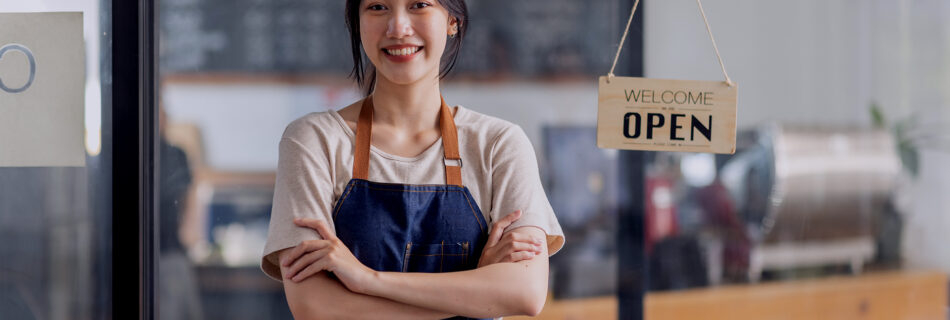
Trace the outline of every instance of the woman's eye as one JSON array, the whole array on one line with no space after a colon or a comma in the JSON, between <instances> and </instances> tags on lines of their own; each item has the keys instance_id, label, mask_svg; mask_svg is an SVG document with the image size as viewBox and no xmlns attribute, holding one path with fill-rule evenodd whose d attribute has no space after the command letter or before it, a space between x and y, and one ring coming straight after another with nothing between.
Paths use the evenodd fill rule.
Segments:
<instances>
[{"instance_id":1,"label":"woman's eye","mask_svg":"<svg viewBox=\"0 0 950 320\"><path fill-rule=\"evenodd\" d=\"M414 9L420 9L431 6L431 4L424 2L419 2L412 4L411 8Z\"/></svg>"},{"instance_id":2,"label":"woman's eye","mask_svg":"<svg viewBox=\"0 0 950 320\"><path fill-rule=\"evenodd\" d=\"M374 4L367 7L367 9L371 11L376 11L385 10L385 6L384 6L380 4Z\"/></svg>"}]
</instances>

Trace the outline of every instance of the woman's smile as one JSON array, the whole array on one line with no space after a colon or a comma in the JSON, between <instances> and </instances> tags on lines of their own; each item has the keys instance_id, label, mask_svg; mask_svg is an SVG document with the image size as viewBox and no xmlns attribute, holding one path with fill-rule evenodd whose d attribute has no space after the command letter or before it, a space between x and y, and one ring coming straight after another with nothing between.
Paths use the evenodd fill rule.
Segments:
<instances>
[{"instance_id":1,"label":"woman's smile","mask_svg":"<svg viewBox=\"0 0 950 320\"><path fill-rule=\"evenodd\" d=\"M392 62L401 63L411 61L422 50L423 46L407 45L395 45L383 48L382 51L387 58Z\"/></svg>"}]
</instances>

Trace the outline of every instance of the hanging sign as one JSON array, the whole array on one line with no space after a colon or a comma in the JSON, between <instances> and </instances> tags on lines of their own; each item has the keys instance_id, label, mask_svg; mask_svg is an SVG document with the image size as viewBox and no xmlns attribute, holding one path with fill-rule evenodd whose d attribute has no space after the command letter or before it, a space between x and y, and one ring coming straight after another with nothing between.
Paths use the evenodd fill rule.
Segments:
<instances>
[{"instance_id":1,"label":"hanging sign","mask_svg":"<svg viewBox=\"0 0 950 320\"><path fill-rule=\"evenodd\" d=\"M0 13L0 167L19 166L41 167L56 166L85 166L84 129L85 58L83 39L83 17L81 12L57 12L53 13Z\"/></svg>"},{"instance_id":2,"label":"hanging sign","mask_svg":"<svg viewBox=\"0 0 950 320\"><path fill-rule=\"evenodd\" d=\"M737 86L729 86L726 82L713 81L666 80L629 77L613 77L608 81L607 76L602 76L599 81L598 122L597 143L599 148L664 151L735 153Z\"/></svg>"},{"instance_id":3,"label":"hanging sign","mask_svg":"<svg viewBox=\"0 0 950 320\"><path fill-rule=\"evenodd\" d=\"M737 85L729 78L717 48L700 1L697 2L726 81L671 80L613 76L614 70L639 1L634 4L609 74L599 78L598 103L597 146L603 148L637 150L724 153L733 154L735 150L737 103Z\"/></svg>"}]
</instances>

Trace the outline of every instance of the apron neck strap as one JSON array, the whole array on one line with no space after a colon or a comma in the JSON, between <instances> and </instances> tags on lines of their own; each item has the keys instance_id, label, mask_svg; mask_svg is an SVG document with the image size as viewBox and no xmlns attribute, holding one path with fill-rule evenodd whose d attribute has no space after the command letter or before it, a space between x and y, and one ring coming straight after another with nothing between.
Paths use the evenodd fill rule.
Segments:
<instances>
[{"instance_id":1,"label":"apron neck strap","mask_svg":"<svg viewBox=\"0 0 950 320\"><path fill-rule=\"evenodd\" d=\"M459 151L457 131L452 113L442 97L439 119L443 146L446 184L462 186L461 170L462 162ZM369 155L372 133L373 103L371 96L364 99L361 109L357 125L353 167L353 179L359 179L368 180Z\"/></svg>"}]
</instances>

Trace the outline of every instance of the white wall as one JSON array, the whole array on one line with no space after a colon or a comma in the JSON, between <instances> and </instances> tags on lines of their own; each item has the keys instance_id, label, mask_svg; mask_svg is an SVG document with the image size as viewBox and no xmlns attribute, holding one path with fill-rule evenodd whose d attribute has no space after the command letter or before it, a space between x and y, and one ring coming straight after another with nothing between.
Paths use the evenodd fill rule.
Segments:
<instances>
[{"instance_id":1,"label":"white wall","mask_svg":"<svg viewBox=\"0 0 950 320\"><path fill-rule=\"evenodd\" d=\"M190 122L199 126L205 149L205 158L209 165L219 170L248 171L271 171L276 169L278 142L287 124L308 113L336 109L358 99L357 93L349 87L252 83L222 84L169 83L164 85L163 104L170 119L176 122Z\"/></svg>"},{"instance_id":2,"label":"white wall","mask_svg":"<svg viewBox=\"0 0 950 320\"><path fill-rule=\"evenodd\" d=\"M173 83L165 84L163 96L165 107L171 121L196 123L201 128L206 149L206 159L211 166L220 170L250 171L275 170L277 163L277 144L285 126L295 119L308 113L341 108L359 99L359 94L347 85L229 84ZM544 125L584 125L592 127L596 126L596 83L553 84L520 82L495 84L447 83L443 89L447 102L511 121L521 126L534 144L536 151L541 152L542 137L541 132Z\"/></svg>"}]
</instances>

